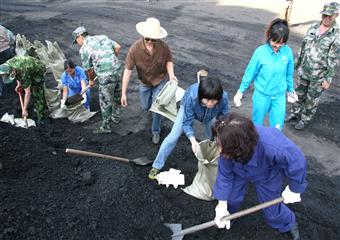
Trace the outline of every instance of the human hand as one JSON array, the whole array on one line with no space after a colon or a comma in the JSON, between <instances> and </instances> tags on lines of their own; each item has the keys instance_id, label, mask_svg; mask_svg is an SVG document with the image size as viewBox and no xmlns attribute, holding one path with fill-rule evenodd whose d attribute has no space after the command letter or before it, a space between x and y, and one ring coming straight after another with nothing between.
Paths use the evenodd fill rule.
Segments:
<instances>
[{"instance_id":1,"label":"human hand","mask_svg":"<svg viewBox=\"0 0 340 240\"><path fill-rule=\"evenodd\" d=\"M176 76L174 75L170 77L170 80L174 80L178 82L178 80Z\"/></svg>"},{"instance_id":2,"label":"human hand","mask_svg":"<svg viewBox=\"0 0 340 240\"><path fill-rule=\"evenodd\" d=\"M89 86L92 87L94 86L94 80L89 80Z\"/></svg>"},{"instance_id":3,"label":"human hand","mask_svg":"<svg viewBox=\"0 0 340 240\"><path fill-rule=\"evenodd\" d=\"M17 85L15 88L15 92L18 94L22 94L23 92L23 87L21 85Z\"/></svg>"},{"instance_id":4,"label":"human hand","mask_svg":"<svg viewBox=\"0 0 340 240\"><path fill-rule=\"evenodd\" d=\"M190 139L192 150L195 154L197 150L197 149L199 146L198 142L196 141L195 137L191 137Z\"/></svg>"},{"instance_id":5,"label":"human hand","mask_svg":"<svg viewBox=\"0 0 340 240\"><path fill-rule=\"evenodd\" d=\"M329 88L331 83L328 81L324 80L322 83L322 88L326 90Z\"/></svg>"},{"instance_id":6,"label":"human hand","mask_svg":"<svg viewBox=\"0 0 340 240\"><path fill-rule=\"evenodd\" d=\"M301 200L300 193L295 193L290 190L289 186L286 186L285 190L282 192L282 196L284 199L283 203L284 202L286 204L290 203L301 202Z\"/></svg>"},{"instance_id":7,"label":"human hand","mask_svg":"<svg viewBox=\"0 0 340 240\"><path fill-rule=\"evenodd\" d=\"M125 94L122 94L121 99L121 106L126 107L128 105L127 98Z\"/></svg>"},{"instance_id":8,"label":"human hand","mask_svg":"<svg viewBox=\"0 0 340 240\"><path fill-rule=\"evenodd\" d=\"M243 94L238 90L233 99L236 107L240 107L242 105L241 100L243 96Z\"/></svg>"},{"instance_id":9,"label":"human hand","mask_svg":"<svg viewBox=\"0 0 340 240\"><path fill-rule=\"evenodd\" d=\"M230 220L220 220L225 216L230 215L230 214L227 207L227 201L219 201L215 209L215 220L214 218L215 223L218 227L219 228L226 228L228 231L230 228Z\"/></svg>"},{"instance_id":10,"label":"human hand","mask_svg":"<svg viewBox=\"0 0 340 240\"><path fill-rule=\"evenodd\" d=\"M287 101L290 103L294 103L298 101L298 97L295 91L291 92L287 92Z\"/></svg>"},{"instance_id":11,"label":"human hand","mask_svg":"<svg viewBox=\"0 0 340 240\"><path fill-rule=\"evenodd\" d=\"M81 104L85 104L87 101L87 97L84 93L83 97L83 101L82 99Z\"/></svg>"},{"instance_id":12,"label":"human hand","mask_svg":"<svg viewBox=\"0 0 340 240\"><path fill-rule=\"evenodd\" d=\"M28 116L28 113L26 109L23 109L22 112L22 117L24 118Z\"/></svg>"},{"instance_id":13,"label":"human hand","mask_svg":"<svg viewBox=\"0 0 340 240\"><path fill-rule=\"evenodd\" d=\"M65 109L66 108L65 104L66 100L62 99L61 102L61 106L60 107L61 109Z\"/></svg>"}]
</instances>

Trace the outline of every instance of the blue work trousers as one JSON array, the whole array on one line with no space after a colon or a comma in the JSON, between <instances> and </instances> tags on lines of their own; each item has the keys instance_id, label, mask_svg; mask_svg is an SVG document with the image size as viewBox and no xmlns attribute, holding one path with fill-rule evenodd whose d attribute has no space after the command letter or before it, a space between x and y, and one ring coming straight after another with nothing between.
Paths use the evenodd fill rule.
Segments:
<instances>
[{"instance_id":1,"label":"blue work trousers","mask_svg":"<svg viewBox=\"0 0 340 240\"><path fill-rule=\"evenodd\" d=\"M277 229L281 232L286 232L291 230L296 223L296 218L294 213L283 203L279 203L271 207L266 208L262 210L267 223L269 225L273 228ZM272 200L281 196L282 192L282 187L285 176L281 171L274 178L264 181L254 182L259 203L266 202ZM234 174L233 188L230 196L228 202L228 212L233 213L239 211L240 205L244 198L246 187L249 181Z\"/></svg>"},{"instance_id":2,"label":"blue work trousers","mask_svg":"<svg viewBox=\"0 0 340 240\"><path fill-rule=\"evenodd\" d=\"M162 143L156 158L153 163L153 168L160 169L164 166L166 161L168 157L176 146L177 142L183 131L183 124L184 108L185 107L181 106L177 114L177 116L173 126L170 133L169 134L164 140ZM216 120L216 118L214 118L208 122L204 125L205 134L207 138L211 139L212 135L211 128L214 123Z\"/></svg>"},{"instance_id":3,"label":"blue work trousers","mask_svg":"<svg viewBox=\"0 0 340 240\"><path fill-rule=\"evenodd\" d=\"M163 87L166 84L167 80L163 80L156 86L152 86L152 87L144 85L145 84L140 84L139 89L139 93L141 104L142 110L147 112L150 108L153 102L156 98ZM162 116L160 114L152 112L152 125L151 129L153 134L160 134L160 130L161 120Z\"/></svg>"},{"instance_id":4,"label":"blue work trousers","mask_svg":"<svg viewBox=\"0 0 340 240\"><path fill-rule=\"evenodd\" d=\"M267 96L255 90L252 99L252 119L255 124L260 125L264 125L264 120L268 112L269 115L269 123L270 127L275 127L281 130L283 129L286 109L286 98L284 93L280 96L273 97Z\"/></svg>"}]
</instances>

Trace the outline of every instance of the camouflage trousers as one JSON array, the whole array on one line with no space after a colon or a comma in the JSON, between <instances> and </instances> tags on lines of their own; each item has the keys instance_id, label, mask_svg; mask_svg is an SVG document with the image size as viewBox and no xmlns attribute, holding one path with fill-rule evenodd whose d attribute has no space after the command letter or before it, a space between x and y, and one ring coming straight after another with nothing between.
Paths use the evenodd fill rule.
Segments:
<instances>
[{"instance_id":1,"label":"camouflage trousers","mask_svg":"<svg viewBox=\"0 0 340 240\"><path fill-rule=\"evenodd\" d=\"M99 85L99 100L100 108L102 116L102 127L109 128L110 121L115 121L119 120L120 116L120 110L121 88L121 75L116 75L114 76L110 76L102 78L103 77L98 77Z\"/></svg>"},{"instance_id":2,"label":"camouflage trousers","mask_svg":"<svg viewBox=\"0 0 340 240\"><path fill-rule=\"evenodd\" d=\"M33 85L31 87L31 96L33 101L34 107L36 111L38 121L43 119L45 117L47 109L44 92L43 83L35 85Z\"/></svg>"},{"instance_id":3,"label":"camouflage trousers","mask_svg":"<svg viewBox=\"0 0 340 240\"><path fill-rule=\"evenodd\" d=\"M300 78L298 87L295 89L296 93L298 96L299 100L295 103L294 103L292 107L291 112L295 117L299 118L305 123L306 123L310 122L313 117L316 113L320 98L321 95L323 91L322 84L321 86L322 81L310 81Z\"/></svg>"}]
</instances>

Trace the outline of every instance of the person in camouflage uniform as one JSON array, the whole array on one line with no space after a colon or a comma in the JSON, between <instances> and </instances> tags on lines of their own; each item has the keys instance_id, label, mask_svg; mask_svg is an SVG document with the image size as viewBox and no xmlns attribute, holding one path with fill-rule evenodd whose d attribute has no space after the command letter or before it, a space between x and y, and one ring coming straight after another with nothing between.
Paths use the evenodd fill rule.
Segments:
<instances>
[{"instance_id":1,"label":"person in camouflage uniform","mask_svg":"<svg viewBox=\"0 0 340 240\"><path fill-rule=\"evenodd\" d=\"M85 28L82 26L73 31L74 43L77 43L81 47L79 51L83 67L87 71L90 86L93 86L94 82L94 77L96 74L99 85L99 100L102 117L102 124L93 133L111 133L110 122L111 121L117 124L120 122L120 109L121 87L122 65L117 57L120 51L120 45L116 42L110 39L105 35L101 35L89 36Z\"/></svg>"},{"instance_id":2,"label":"person in camouflage uniform","mask_svg":"<svg viewBox=\"0 0 340 240\"><path fill-rule=\"evenodd\" d=\"M43 122L41 121L45 116L46 108L47 110L44 94L44 77L46 69L43 63L39 60L35 58L28 56L16 56L0 66L0 73L3 77L4 83L8 84L12 82L16 79L17 83L15 90L18 94L21 94L23 88L25 93L24 100L24 106L22 110L22 117L28 116L27 109L30 101L30 97L32 96L35 110L36 110L38 120L38 124Z\"/></svg>"},{"instance_id":3,"label":"person in camouflage uniform","mask_svg":"<svg viewBox=\"0 0 340 240\"><path fill-rule=\"evenodd\" d=\"M0 25L0 64L1 64L5 63L8 59L12 58L15 54L15 37L13 33L8 29ZM0 76L0 96L2 96L4 85L2 78Z\"/></svg>"},{"instance_id":4,"label":"person in camouflage uniform","mask_svg":"<svg viewBox=\"0 0 340 240\"><path fill-rule=\"evenodd\" d=\"M295 126L295 129L300 130L304 129L316 113L320 97L324 90L328 89L335 74L335 69L339 60L340 42L339 25L334 21L339 14L339 4L335 2L330 3L326 3L322 12L322 19L320 23L314 24L310 27L302 43L302 47L298 53L295 68L297 71L299 86L295 89L299 99L292 107L291 112L286 121L300 120Z\"/></svg>"}]
</instances>

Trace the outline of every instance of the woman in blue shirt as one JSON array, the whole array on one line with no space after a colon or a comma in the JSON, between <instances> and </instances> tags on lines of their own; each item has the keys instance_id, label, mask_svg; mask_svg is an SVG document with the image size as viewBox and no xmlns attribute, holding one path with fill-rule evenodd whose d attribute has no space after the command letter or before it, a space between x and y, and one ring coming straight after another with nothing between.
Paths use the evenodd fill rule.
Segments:
<instances>
[{"instance_id":1,"label":"woman in blue shirt","mask_svg":"<svg viewBox=\"0 0 340 240\"><path fill-rule=\"evenodd\" d=\"M192 85L187 89L181 101L181 106L177 114L177 116L171 131L162 143L159 151L148 176L150 180L154 179L164 165L168 157L176 145L177 142L183 131L191 143L192 150L195 152L198 144L194 135L193 126L193 121L196 120L203 123L205 128L205 134L207 138L211 139L212 135L211 128L216 119L220 115L227 116L228 108L228 102L227 93L223 91L222 86L219 80L215 78L201 78L200 82Z\"/></svg>"},{"instance_id":2,"label":"woman in blue shirt","mask_svg":"<svg viewBox=\"0 0 340 240\"><path fill-rule=\"evenodd\" d=\"M297 202L301 201L300 194L304 192L307 186L306 177L306 160L303 154L296 145L279 130L275 128L265 127L259 125L255 126L250 119L241 116L234 113L230 113L227 118L216 121L214 134L220 147L221 155L218 164L218 171L214 188L213 189L213 196L219 201L215 209L216 214L215 221L216 225L220 228L230 228L230 221L221 220L222 217L238 211L245 195L248 183L254 183L259 203L263 203L283 196L283 202L264 209L263 211L267 224L283 233L294 240L300 240L295 214L284 204ZM287 177L288 185L282 193L282 187Z\"/></svg>"},{"instance_id":3,"label":"woman in blue shirt","mask_svg":"<svg viewBox=\"0 0 340 240\"><path fill-rule=\"evenodd\" d=\"M250 84L253 80L255 89L252 99L252 119L255 124L263 125L265 117L269 113L269 123L271 127L275 127L279 129L283 129L286 107L286 92L293 94L294 92L293 82L294 62L292 50L286 43L288 41L289 33L288 25L287 21L280 19L275 19L270 24L266 32L266 43L258 47L255 51L247 67L240 86L234 98L234 102L237 107L241 106L241 99L245 90L249 87Z\"/></svg>"},{"instance_id":4,"label":"woman in blue shirt","mask_svg":"<svg viewBox=\"0 0 340 240\"><path fill-rule=\"evenodd\" d=\"M62 79L63 90L61 103L61 107L65 107L65 102L67 98L72 96L78 93L78 94L85 90L88 84L88 81L85 72L81 67L77 66L70 60L69 60L65 62L64 67L65 71L62 75L61 81ZM82 102L85 108L89 110L90 98L90 90L88 89L85 94L82 95L84 99Z\"/></svg>"}]
</instances>

